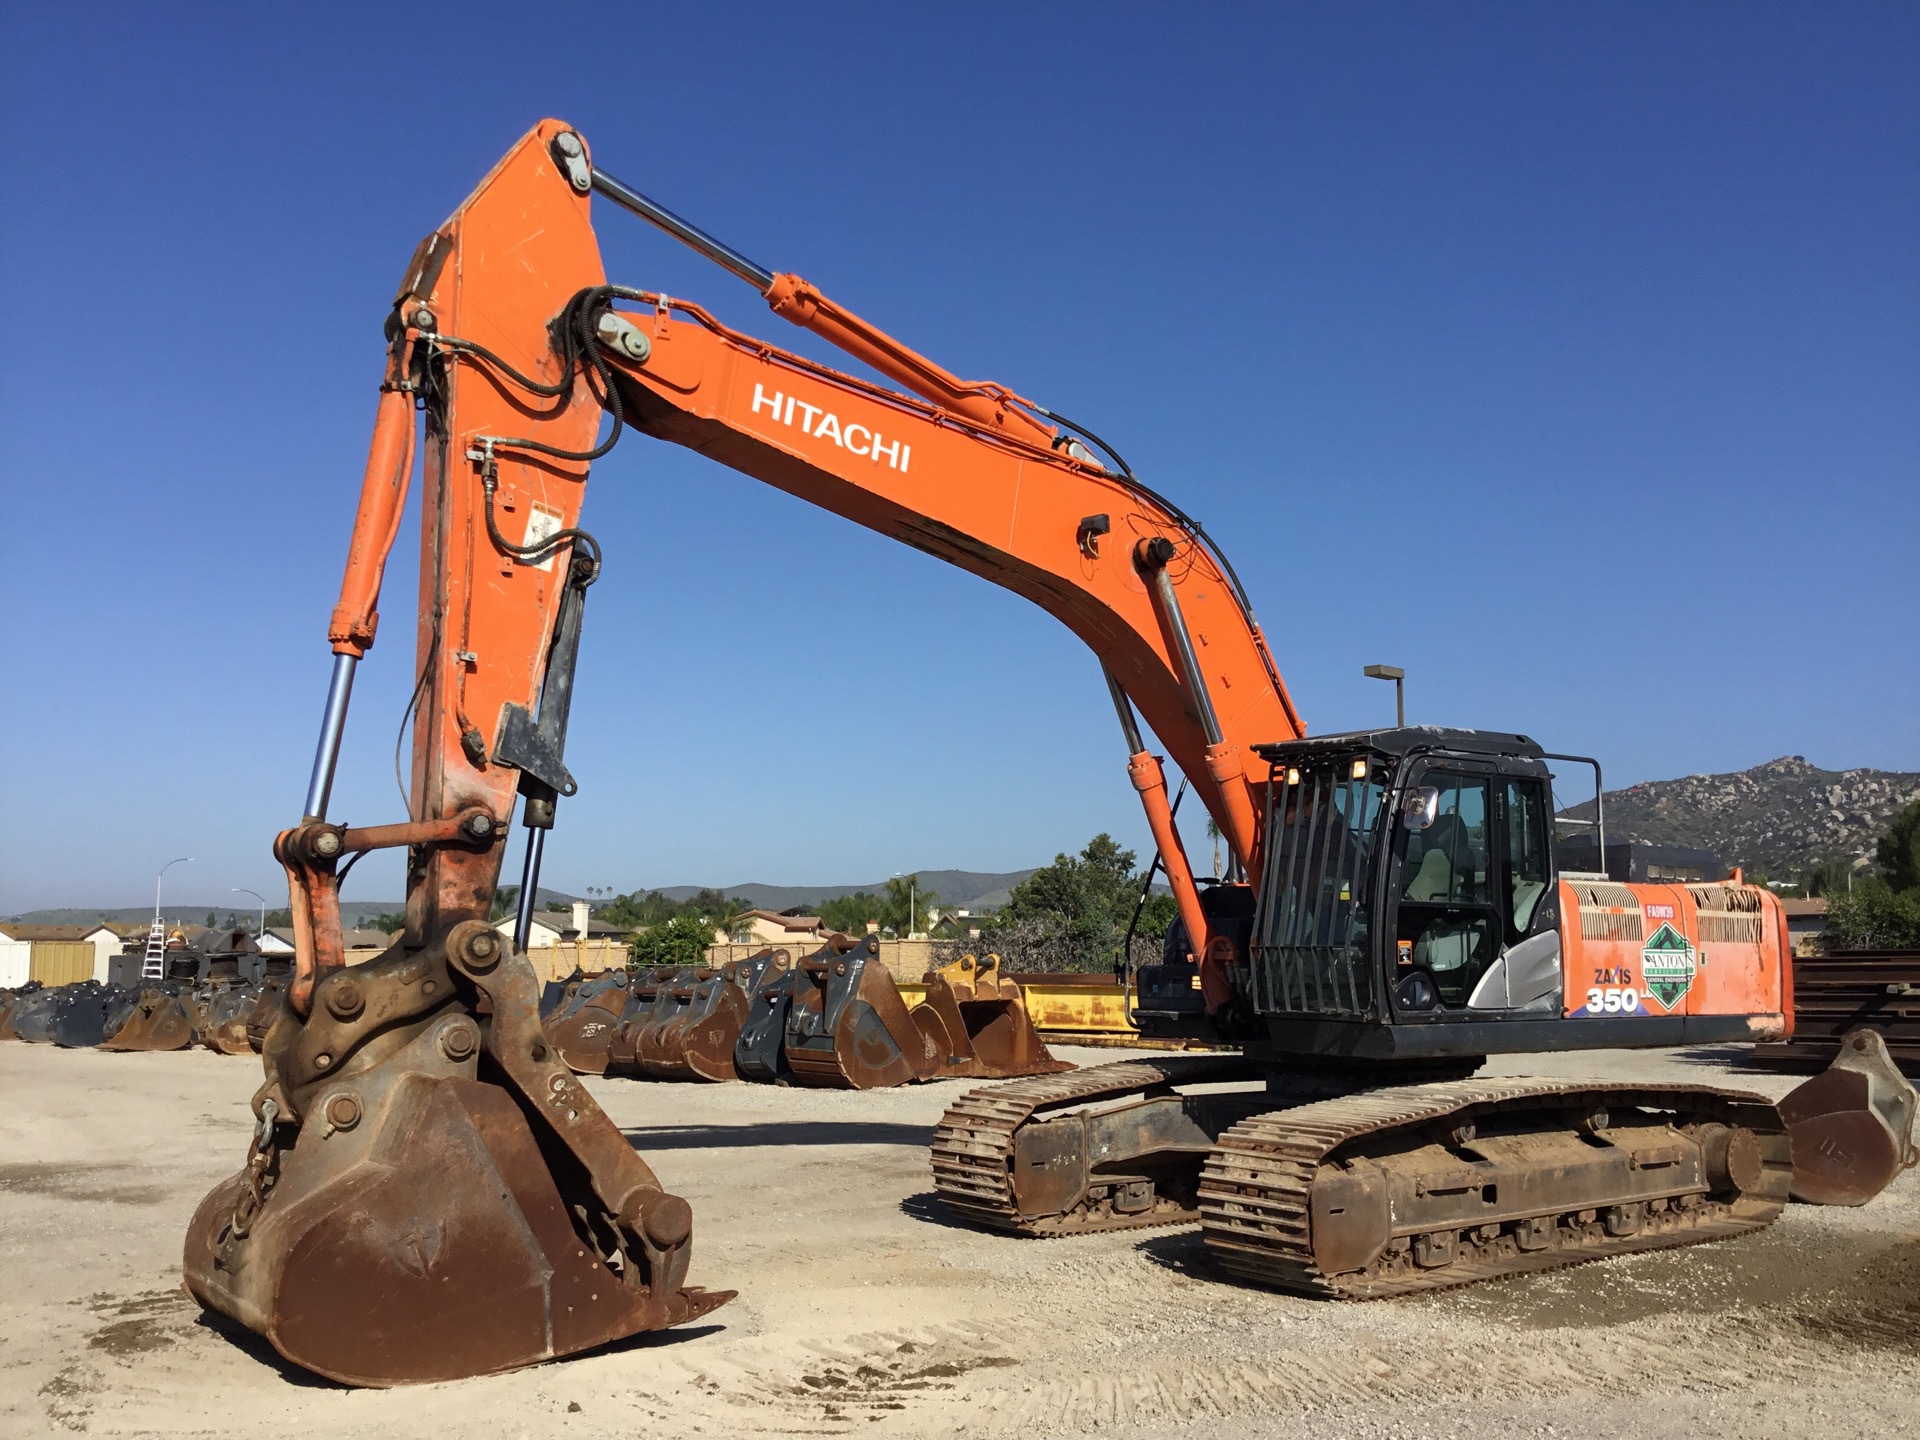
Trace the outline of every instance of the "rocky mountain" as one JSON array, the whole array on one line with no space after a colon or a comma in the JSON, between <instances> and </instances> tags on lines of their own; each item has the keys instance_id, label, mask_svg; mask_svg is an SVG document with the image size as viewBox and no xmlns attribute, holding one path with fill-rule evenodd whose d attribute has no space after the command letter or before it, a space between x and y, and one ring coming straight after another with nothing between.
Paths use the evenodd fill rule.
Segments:
<instances>
[{"instance_id":1,"label":"rocky mountain","mask_svg":"<svg viewBox=\"0 0 1920 1440\"><path fill-rule=\"evenodd\" d=\"M1609 841L1621 837L1708 849L1725 862L1783 880L1817 862L1870 856L1878 839L1901 808L1920 795L1920 774L1869 769L1821 770L1799 756L1785 756L1744 771L1649 782L1604 794ZM1591 801L1563 812L1578 818L1592 819Z\"/></svg>"}]
</instances>

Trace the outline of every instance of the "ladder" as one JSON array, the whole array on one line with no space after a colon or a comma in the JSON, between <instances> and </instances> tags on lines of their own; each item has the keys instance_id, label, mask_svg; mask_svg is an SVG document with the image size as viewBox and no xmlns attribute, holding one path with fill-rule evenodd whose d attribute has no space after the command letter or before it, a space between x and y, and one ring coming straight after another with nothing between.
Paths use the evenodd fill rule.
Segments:
<instances>
[{"instance_id":1,"label":"ladder","mask_svg":"<svg viewBox=\"0 0 1920 1440\"><path fill-rule=\"evenodd\" d=\"M163 980L166 974L165 953L167 934L162 921L157 915L151 925L144 954L141 975L144 980Z\"/></svg>"}]
</instances>

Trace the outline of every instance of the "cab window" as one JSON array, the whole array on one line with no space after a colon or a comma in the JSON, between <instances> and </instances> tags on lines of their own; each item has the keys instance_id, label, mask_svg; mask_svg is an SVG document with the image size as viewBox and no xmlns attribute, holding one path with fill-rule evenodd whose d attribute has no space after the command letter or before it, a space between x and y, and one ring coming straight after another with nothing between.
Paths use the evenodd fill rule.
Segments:
<instances>
[{"instance_id":1,"label":"cab window","mask_svg":"<svg viewBox=\"0 0 1920 1440\"><path fill-rule=\"evenodd\" d=\"M1506 781L1506 842L1511 934L1515 940L1527 934L1551 879L1548 851L1546 801L1538 781Z\"/></svg>"},{"instance_id":2,"label":"cab window","mask_svg":"<svg viewBox=\"0 0 1920 1440\"><path fill-rule=\"evenodd\" d=\"M1488 903L1488 790L1485 780L1431 774L1427 779L1436 792L1426 812L1432 816L1421 829L1406 829L1401 871L1403 898L1414 902L1452 905Z\"/></svg>"}]
</instances>

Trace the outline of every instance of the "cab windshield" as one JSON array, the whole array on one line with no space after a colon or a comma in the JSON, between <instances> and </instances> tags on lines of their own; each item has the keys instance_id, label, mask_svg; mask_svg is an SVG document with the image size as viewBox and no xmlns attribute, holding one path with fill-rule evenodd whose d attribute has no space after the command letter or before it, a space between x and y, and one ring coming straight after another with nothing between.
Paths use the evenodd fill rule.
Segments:
<instances>
[{"instance_id":1,"label":"cab windshield","mask_svg":"<svg viewBox=\"0 0 1920 1440\"><path fill-rule=\"evenodd\" d=\"M1326 768L1276 770L1269 819L1265 882L1255 944L1256 1007L1264 1011L1364 1014L1372 1008L1373 988L1368 958L1369 895L1374 838L1383 801L1383 789L1364 762L1348 759Z\"/></svg>"}]
</instances>

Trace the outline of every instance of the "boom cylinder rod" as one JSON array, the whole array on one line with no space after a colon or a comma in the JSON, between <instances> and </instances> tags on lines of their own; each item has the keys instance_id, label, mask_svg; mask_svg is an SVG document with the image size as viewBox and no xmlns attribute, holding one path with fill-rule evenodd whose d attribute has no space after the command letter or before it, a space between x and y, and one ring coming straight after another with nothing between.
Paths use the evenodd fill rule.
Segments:
<instances>
[{"instance_id":1,"label":"boom cylinder rod","mask_svg":"<svg viewBox=\"0 0 1920 1440\"><path fill-rule=\"evenodd\" d=\"M1145 749L1132 705L1122 686L1109 668L1103 663L1101 668L1118 716L1128 748L1129 755L1138 754Z\"/></svg>"},{"instance_id":2,"label":"boom cylinder rod","mask_svg":"<svg viewBox=\"0 0 1920 1440\"><path fill-rule=\"evenodd\" d=\"M321 729L305 804L305 821L325 820L336 769L358 656L336 652L330 680Z\"/></svg>"},{"instance_id":3,"label":"boom cylinder rod","mask_svg":"<svg viewBox=\"0 0 1920 1440\"><path fill-rule=\"evenodd\" d=\"M1170 552L1171 542L1148 542L1148 567L1155 597L1166 620L1189 694L1194 704L1205 738L1210 746L1222 743L1223 734L1197 659L1172 578L1166 567L1166 557L1159 556L1155 545L1164 543Z\"/></svg>"},{"instance_id":4,"label":"boom cylinder rod","mask_svg":"<svg viewBox=\"0 0 1920 1440\"><path fill-rule=\"evenodd\" d=\"M773 286L774 274L597 167L592 170L592 188L627 210L666 232L765 294Z\"/></svg>"},{"instance_id":5,"label":"boom cylinder rod","mask_svg":"<svg viewBox=\"0 0 1920 1440\"><path fill-rule=\"evenodd\" d=\"M517 953L525 953L528 945L543 852L546 829L529 827L522 876L521 888L517 901L514 934L514 946Z\"/></svg>"}]
</instances>

